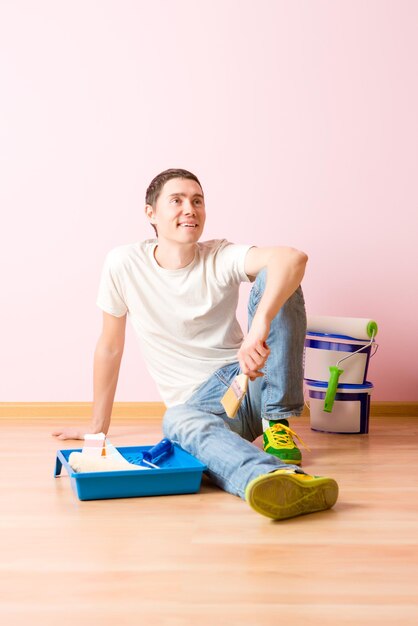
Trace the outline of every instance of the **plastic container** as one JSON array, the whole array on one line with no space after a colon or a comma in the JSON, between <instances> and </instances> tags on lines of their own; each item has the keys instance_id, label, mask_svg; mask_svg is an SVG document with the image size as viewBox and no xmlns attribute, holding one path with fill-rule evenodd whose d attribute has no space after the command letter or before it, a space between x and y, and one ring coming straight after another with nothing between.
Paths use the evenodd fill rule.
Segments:
<instances>
[{"instance_id":1,"label":"plastic container","mask_svg":"<svg viewBox=\"0 0 418 626\"><path fill-rule=\"evenodd\" d=\"M370 382L360 385L339 384L336 393L332 413L324 412L324 401L328 385L324 382L305 380L305 384L309 395L310 419L311 429L324 432L346 434L361 434L368 433L369 426L370 404L371 391L374 387Z\"/></svg>"},{"instance_id":2,"label":"plastic container","mask_svg":"<svg viewBox=\"0 0 418 626\"><path fill-rule=\"evenodd\" d=\"M81 452L81 449L58 450L56 455L55 478L60 475L62 466L64 466L71 480L72 488L80 500L90 500L120 498L195 493L199 491L203 472L207 467L193 456L174 443L172 453L161 460L157 469L78 473L74 472L68 462L69 457L72 452ZM153 446L135 446L131 447L117 447L119 453L131 463L140 464L146 453L152 450Z\"/></svg>"},{"instance_id":3,"label":"plastic container","mask_svg":"<svg viewBox=\"0 0 418 626\"><path fill-rule=\"evenodd\" d=\"M334 366L345 357L350 357L345 360L343 366L343 372L338 379L341 384L350 384L361 385L366 382L371 350L370 339L362 340L340 335L308 332L305 341L305 366L304 377L309 380L328 382L330 378L330 366ZM352 354L362 347L366 347L359 354Z\"/></svg>"}]
</instances>

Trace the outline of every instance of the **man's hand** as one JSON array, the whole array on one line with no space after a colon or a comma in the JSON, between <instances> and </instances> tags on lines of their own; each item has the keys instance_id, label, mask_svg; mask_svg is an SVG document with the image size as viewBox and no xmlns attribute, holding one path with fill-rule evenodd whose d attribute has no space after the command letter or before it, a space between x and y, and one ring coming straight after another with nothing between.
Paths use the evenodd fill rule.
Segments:
<instances>
[{"instance_id":1,"label":"man's hand","mask_svg":"<svg viewBox=\"0 0 418 626\"><path fill-rule=\"evenodd\" d=\"M259 371L263 368L270 353L270 350L266 343L270 328L270 324L266 321L261 322L254 319L249 332L247 336L244 340L238 353L238 358L240 365L241 371L245 374L249 376L250 380L254 380L259 377L263 376L263 373Z\"/></svg>"},{"instance_id":2,"label":"man's hand","mask_svg":"<svg viewBox=\"0 0 418 626\"><path fill-rule=\"evenodd\" d=\"M88 431L83 429L83 430L78 429L74 428L60 428L52 432L52 436L55 436L57 439L64 440L70 439L75 440L84 440L84 436Z\"/></svg>"}]
</instances>

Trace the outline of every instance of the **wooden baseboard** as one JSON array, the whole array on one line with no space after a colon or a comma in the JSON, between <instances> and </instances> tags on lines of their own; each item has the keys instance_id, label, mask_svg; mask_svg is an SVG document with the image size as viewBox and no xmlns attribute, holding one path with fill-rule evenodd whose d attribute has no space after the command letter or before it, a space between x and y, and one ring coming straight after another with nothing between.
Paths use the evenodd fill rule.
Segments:
<instances>
[{"instance_id":1,"label":"wooden baseboard","mask_svg":"<svg viewBox=\"0 0 418 626\"><path fill-rule=\"evenodd\" d=\"M92 404L88 402L11 402L0 403L0 418L89 418L92 413ZM113 406L112 418L139 419L151 419L160 418L164 415L165 407L162 402L115 402Z\"/></svg>"},{"instance_id":2,"label":"wooden baseboard","mask_svg":"<svg viewBox=\"0 0 418 626\"><path fill-rule=\"evenodd\" d=\"M85 402L5 402L0 404L0 418L78 418L90 418L92 407L91 403ZM162 402L114 402L112 418L137 419L151 419L162 418L166 409ZM370 413L372 417L381 416L389 416L418 417L418 402L402 402L372 401ZM303 415L310 414L305 406Z\"/></svg>"},{"instance_id":3,"label":"wooden baseboard","mask_svg":"<svg viewBox=\"0 0 418 626\"><path fill-rule=\"evenodd\" d=\"M388 401L374 402L372 400L370 414L373 417L418 417L418 402L390 402Z\"/></svg>"}]
</instances>

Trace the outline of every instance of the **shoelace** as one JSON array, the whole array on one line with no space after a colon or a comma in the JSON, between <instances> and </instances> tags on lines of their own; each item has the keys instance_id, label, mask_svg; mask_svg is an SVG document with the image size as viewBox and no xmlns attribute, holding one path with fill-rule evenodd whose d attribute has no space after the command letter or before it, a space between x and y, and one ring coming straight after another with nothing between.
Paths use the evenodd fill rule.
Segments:
<instances>
[{"instance_id":1,"label":"shoelace","mask_svg":"<svg viewBox=\"0 0 418 626\"><path fill-rule=\"evenodd\" d=\"M311 451L309 447L305 444L299 435L289 427L283 424L279 423L272 426L271 429L274 441L280 445L286 446L292 443L294 443L291 437L295 436L303 446L303 447L309 451Z\"/></svg>"}]
</instances>

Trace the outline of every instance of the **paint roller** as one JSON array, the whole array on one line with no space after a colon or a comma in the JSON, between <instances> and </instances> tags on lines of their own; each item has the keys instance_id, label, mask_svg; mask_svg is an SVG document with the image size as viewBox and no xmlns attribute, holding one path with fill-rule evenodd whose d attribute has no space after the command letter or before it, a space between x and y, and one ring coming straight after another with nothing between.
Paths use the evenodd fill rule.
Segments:
<instances>
[{"instance_id":1,"label":"paint roller","mask_svg":"<svg viewBox=\"0 0 418 626\"><path fill-rule=\"evenodd\" d=\"M87 455L80 452L72 452L69 456L68 462L71 467L76 473L93 472L127 471L140 470L146 470L151 468L141 466L129 463L125 458L123 461L110 457Z\"/></svg>"},{"instance_id":2,"label":"paint roller","mask_svg":"<svg viewBox=\"0 0 418 626\"><path fill-rule=\"evenodd\" d=\"M307 324L308 332L313 332L331 335L339 335L348 338L363 340L370 339L369 345L363 346L358 350L338 361L335 366L330 366L330 378L327 389L324 405L324 411L330 413L332 410L338 385L339 379L344 370L339 368L340 363L357 353L362 351L373 343L378 330L378 325L374 320L363 318L357 318L325 316L309 316Z\"/></svg>"},{"instance_id":3,"label":"paint roller","mask_svg":"<svg viewBox=\"0 0 418 626\"><path fill-rule=\"evenodd\" d=\"M98 472L121 471L156 469L161 469L154 463L160 461L173 453L174 447L171 440L165 438L152 447L142 452L139 465L131 463L106 439L104 439L99 435L91 435L87 440L88 445L95 438L106 442L106 455L86 453L90 445L84 446L82 452L72 452L69 457L69 464L75 472Z\"/></svg>"},{"instance_id":4,"label":"paint roller","mask_svg":"<svg viewBox=\"0 0 418 626\"><path fill-rule=\"evenodd\" d=\"M327 334L342 335L347 337L361 340L369 339L377 335L378 325L374 320L363 318L337 317L328 316L309 316L307 326L309 332L314 332Z\"/></svg>"}]
</instances>

